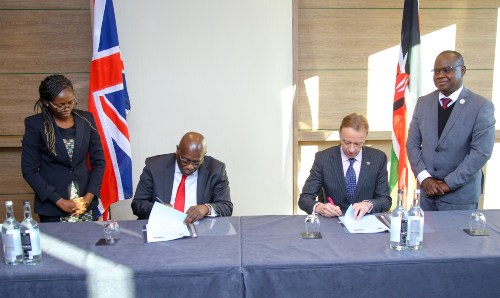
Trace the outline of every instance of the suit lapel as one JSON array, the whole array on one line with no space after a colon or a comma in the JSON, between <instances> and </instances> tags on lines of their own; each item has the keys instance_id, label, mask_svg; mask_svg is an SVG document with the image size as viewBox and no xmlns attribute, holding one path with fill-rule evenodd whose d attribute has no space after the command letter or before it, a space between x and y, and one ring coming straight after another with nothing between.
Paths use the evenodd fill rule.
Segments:
<instances>
[{"instance_id":1,"label":"suit lapel","mask_svg":"<svg viewBox=\"0 0 500 298\"><path fill-rule=\"evenodd\" d=\"M206 185L208 178L208 172L207 167L205 163L204 163L198 168L197 189L197 203L198 205L203 204L204 189L205 190L206 189Z\"/></svg>"},{"instance_id":2,"label":"suit lapel","mask_svg":"<svg viewBox=\"0 0 500 298\"><path fill-rule=\"evenodd\" d=\"M439 91L436 90L434 93L432 101L433 101L433 104L424 105L424 112L423 119L426 119L427 124L424 124L425 127L423 131L429 132L428 140L425 141L432 142L437 145L438 139L438 124L439 102ZM431 115L427 118L426 115Z\"/></svg>"},{"instance_id":3,"label":"suit lapel","mask_svg":"<svg viewBox=\"0 0 500 298\"><path fill-rule=\"evenodd\" d=\"M161 192L161 193L165 194L166 198L162 198L163 202L170 203L173 190L173 188L172 190L174 178L175 170L175 166L176 158L174 153L172 160L171 158L166 165L162 170L163 171L162 175L159 176L161 177L165 177L165 181L163 184L163 188Z\"/></svg>"},{"instance_id":4,"label":"suit lapel","mask_svg":"<svg viewBox=\"0 0 500 298\"><path fill-rule=\"evenodd\" d=\"M83 142L84 130L85 129L84 124L84 120L77 116L73 116L76 130L75 135L75 141L73 153L73 160L77 159L77 154L81 154L81 150Z\"/></svg>"},{"instance_id":5,"label":"suit lapel","mask_svg":"<svg viewBox=\"0 0 500 298\"><path fill-rule=\"evenodd\" d=\"M365 148L363 148L361 165L360 167L360 171L356 185L356 187L354 195L355 201L360 195L360 191L361 187L360 187L368 174L372 161L371 159L372 157L368 150Z\"/></svg>"},{"instance_id":6,"label":"suit lapel","mask_svg":"<svg viewBox=\"0 0 500 298\"><path fill-rule=\"evenodd\" d=\"M451 130L453 126L466 106L468 102L467 100L468 92L464 87L457 100L454 104L454 106L450 116L442 132L440 137L439 142L441 142ZM464 100L462 105L461 101Z\"/></svg>"},{"instance_id":7,"label":"suit lapel","mask_svg":"<svg viewBox=\"0 0 500 298\"><path fill-rule=\"evenodd\" d=\"M343 169L342 157L340 152L341 148L342 147L338 146L337 150L334 150L332 156L333 168L334 174L333 181L339 181L344 196L347 196L347 190L345 181L345 177Z\"/></svg>"}]
</instances>

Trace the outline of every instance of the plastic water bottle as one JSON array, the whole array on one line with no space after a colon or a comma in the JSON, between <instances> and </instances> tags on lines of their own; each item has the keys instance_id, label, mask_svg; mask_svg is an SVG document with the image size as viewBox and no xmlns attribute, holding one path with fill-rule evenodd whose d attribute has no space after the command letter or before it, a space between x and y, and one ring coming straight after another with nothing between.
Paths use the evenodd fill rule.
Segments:
<instances>
[{"instance_id":1,"label":"plastic water bottle","mask_svg":"<svg viewBox=\"0 0 500 298\"><path fill-rule=\"evenodd\" d=\"M422 248L423 242L424 218L424 213L420 206L420 190L416 189L414 194L413 205L408 212L408 248L414 250L418 250Z\"/></svg>"},{"instance_id":2,"label":"plastic water bottle","mask_svg":"<svg viewBox=\"0 0 500 298\"><path fill-rule=\"evenodd\" d=\"M35 265L41 262L42 256L41 251L40 238L40 234L38 224L32 217L30 203L29 201L24 201L24 220L20 223L21 236L21 240L23 255L23 263L27 265Z\"/></svg>"},{"instance_id":3,"label":"plastic water bottle","mask_svg":"<svg viewBox=\"0 0 500 298\"><path fill-rule=\"evenodd\" d=\"M12 201L5 201L6 213L6 219L3 223L2 228L2 235L3 245L5 260L5 264L10 265L16 265L22 262L22 250L21 245L20 226L18 221L14 218L13 209L13 205Z\"/></svg>"},{"instance_id":4,"label":"plastic water bottle","mask_svg":"<svg viewBox=\"0 0 500 298\"><path fill-rule=\"evenodd\" d=\"M398 190L398 197L397 208L394 209L391 215L390 243L390 249L398 251L405 250L407 247L407 228L408 216L407 212L403 206L404 190Z\"/></svg>"}]
</instances>

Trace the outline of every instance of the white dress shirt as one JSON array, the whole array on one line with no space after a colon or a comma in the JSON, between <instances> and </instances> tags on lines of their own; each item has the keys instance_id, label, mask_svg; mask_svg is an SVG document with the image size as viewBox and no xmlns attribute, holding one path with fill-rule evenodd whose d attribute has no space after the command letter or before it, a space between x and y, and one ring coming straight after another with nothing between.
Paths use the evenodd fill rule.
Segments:
<instances>
[{"instance_id":1,"label":"white dress shirt","mask_svg":"<svg viewBox=\"0 0 500 298\"><path fill-rule=\"evenodd\" d=\"M356 176L356 182L358 182L362 159L362 149L361 149L357 156L353 157L355 158L355 162L353 164L353 168L355 172ZM350 164L349 157L347 157L342 149L341 150L340 148L343 167L344 177L345 177Z\"/></svg>"}]
</instances>

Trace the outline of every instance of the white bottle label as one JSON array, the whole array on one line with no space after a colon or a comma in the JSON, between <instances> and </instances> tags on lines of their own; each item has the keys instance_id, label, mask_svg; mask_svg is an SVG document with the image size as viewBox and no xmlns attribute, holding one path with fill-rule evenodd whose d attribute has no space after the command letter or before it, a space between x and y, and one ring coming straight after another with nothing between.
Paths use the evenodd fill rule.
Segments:
<instances>
[{"instance_id":1,"label":"white bottle label","mask_svg":"<svg viewBox=\"0 0 500 298\"><path fill-rule=\"evenodd\" d=\"M414 236L416 241L423 241L424 218L419 216L409 216L408 219L408 230L411 240Z\"/></svg>"},{"instance_id":2,"label":"white bottle label","mask_svg":"<svg viewBox=\"0 0 500 298\"><path fill-rule=\"evenodd\" d=\"M30 235L31 245L31 247L33 255L37 255L41 254L40 239L39 230L33 229L31 229L27 231Z\"/></svg>"},{"instance_id":3,"label":"white bottle label","mask_svg":"<svg viewBox=\"0 0 500 298\"><path fill-rule=\"evenodd\" d=\"M21 255L22 251L20 243L20 231L18 230L8 230L4 236L3 238L4 246L5 259L12 262L16 260L16 256Z\"/></svg>"},{"instance_id":4,"label":"white bottle label","mask_svg":"<svg viewBox=\"0 0 500 298\"><path fill-rule=\"evenodd\" d=\"M391 218L390 240L392 242L400 242L401 238L401 221L400 219L396 217L397 218Z\"/></svg>"}]
</instances>

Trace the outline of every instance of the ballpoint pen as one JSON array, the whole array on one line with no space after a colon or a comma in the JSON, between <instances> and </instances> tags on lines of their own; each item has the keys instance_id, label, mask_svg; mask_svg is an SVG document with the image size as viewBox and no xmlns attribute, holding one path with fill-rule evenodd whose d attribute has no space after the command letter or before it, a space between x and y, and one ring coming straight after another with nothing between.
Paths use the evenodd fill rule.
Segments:
<instances>
[{"instance_id":1,"label":"ballpoint pen","mask_svg":"<svg viewBox=\"0 0 500 298\"><path fill-rule=\"evenodd\" d=\"M155 197L156 200L161 203L165 205L166 205L165 202L162 201L159 197Z\"/></svg>"},{"instance_id":2,"label":"ballpoint pen","mask_svg":"<svg viewBox=\"0 0 500 298\"><path fill-rule=\"evenodd\" d=\"M194 225L192 223L188 225L191 231L192 237L193 238L197 238L197 233Z\"/></svg>"}]
</instances>

